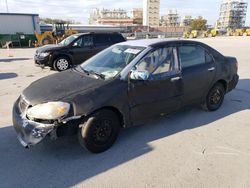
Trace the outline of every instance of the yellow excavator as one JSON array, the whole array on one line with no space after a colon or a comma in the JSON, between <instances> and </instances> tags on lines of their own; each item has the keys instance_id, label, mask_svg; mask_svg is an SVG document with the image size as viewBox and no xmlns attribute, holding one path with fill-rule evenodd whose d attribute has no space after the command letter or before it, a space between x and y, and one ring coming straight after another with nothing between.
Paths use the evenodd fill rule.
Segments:
<instances>
[{"instance_id":1,"label":"yellow excavator","mask_svg":"<svg viewBox=\"0 0 250 188\"><path fill-rule=\"evenodd\" d=\"M243 36L244 32L244 30L242 29L236 29L234 33L234 36Z\"/></svg>"},{"instance_id":2,"label":"yellow excavator","mask_svg":"<svg viewBox=\"0 0 250 188\"><path fill-rule=\"evenodd\" d=\"M243 34L243 36L250 36L250 28L248 28L248 30L247 28Z\"/></svg>"},{"instance_id":3,"label":"yellow excavator","mask_svg":"<svg viewBox=\"0 0 250 188\"><path fill-rule=\"evenodd\" d=\"M47 31L43 33L34 32L37 40L35 44L35 46L42 46L48 44L54 44L58 43L64 39L65 38L73 34L75 34L78 32L74 30L67 25L67 26L63 23L57 23L53 24L53 30L51 31Z\"/></svg>"},{"instance_id":4,"label":"yellow excavator","mask_svg":"<svg viewBox=\"0 0 250 188\"><path fill-rule=\"evenodd\" d=\"M213 29L209 29L209 30L203 32L202 35L204 38L209 37L216 37L218 35L218 31L214 28Z\"/></svg>"},{"instance_id":5,"label":"yellow excavator","mask_svg":"<svg viewBox=\"0 0 250 188\"><path fill-rule=\"evenodd\" d=\"M198 30L192 30L191 32L187 31L183 33L183 38L197 38L199 33Z\"/></svg>"}]
</instances>

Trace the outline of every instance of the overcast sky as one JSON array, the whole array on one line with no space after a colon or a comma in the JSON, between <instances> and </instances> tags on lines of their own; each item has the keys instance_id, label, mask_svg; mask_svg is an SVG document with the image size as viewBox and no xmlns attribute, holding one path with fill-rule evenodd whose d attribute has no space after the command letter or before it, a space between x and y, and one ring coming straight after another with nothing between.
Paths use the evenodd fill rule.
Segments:
<instances>
[{"instance_id":1,"label":"overcast sky","mask_svg":"<svg viewBox=\"0 0 250 188\"><path fill-rule=\"evenodd\" d=\"M132 8L143 8L143 0L46 0L48 1L40 0L7 0L8 4L9 12L28 13L36 13L43 17L57 18L75 20L87 25L88 21L89 13L95 8L121 8L129 10L132 10ZM191 15L195 17L201 15L207 19L209 24L213 25L218 18L221 0L165 0L161 0L161 15L165 14L168 9L177 9L178 13L182 16L187 15ZM6 12L5 0L0 0L0 12ZM246 0L249 5L248 10L247 21L247 25L250 25L250 0Z\"/></svg>"}]
</instances>

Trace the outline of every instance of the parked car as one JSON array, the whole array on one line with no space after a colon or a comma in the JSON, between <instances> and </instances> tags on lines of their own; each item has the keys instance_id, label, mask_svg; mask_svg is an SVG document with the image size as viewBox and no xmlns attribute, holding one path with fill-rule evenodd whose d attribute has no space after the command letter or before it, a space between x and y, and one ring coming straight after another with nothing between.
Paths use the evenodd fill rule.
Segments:
<instances>
[{"instance_id":1,"label":"parked car","mask_svg":"<svg viewBox=\"0 0 250 188\"><path fill-rule=\"evenodd\" d=\"M42 141L46 136L55 137L77 133L80 144L92 152L97 153L102 152L110 148L117 138L120 129L142 124L151 119L176 111L185 106L200 104L208 111L215 111L222 105L225 94L235 88L238 82L237 68L238 64L236 58L223 56L219 52L205 44L196 41L174 40L161 40L149 40L129 41L113 45L75 68L48 76L34 82L26 88L14 104L13 111L13 123L19 140L24 147L30 147Z\"/></svg>"},{"instance_id":2,"label":"parked car","mask_svg":"<svg viewBox=\"0 0 250 188\"><path fill-rule=\"evenodd\" d=\"M38 48L34 56L35 64L42 67L48 66L58 71L63 71L70 68L75 65L77 65L83 62L104 49L114 44L125 41L124 37L119 33L82 33L80 34L75 34L68 37L56 45L51 45L53 44L43 46Z\"/></svg>"}]
</instances>

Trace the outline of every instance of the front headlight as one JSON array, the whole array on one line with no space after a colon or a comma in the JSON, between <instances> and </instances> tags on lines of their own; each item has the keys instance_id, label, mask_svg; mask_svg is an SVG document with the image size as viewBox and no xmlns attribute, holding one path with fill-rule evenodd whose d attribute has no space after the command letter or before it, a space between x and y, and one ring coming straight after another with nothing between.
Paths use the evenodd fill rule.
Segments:
<instances>
[{"instance_id":1,"label":"front headlight","mask_svg":"<svg viewBox=\"0 0 250 188\"><path fill-rule=\"evenodd\" d=\"M27 115L30 119L34 119L51 120L55 120L65 116L66 115L67 115L70 109L70 105L69 103L61 102L50 102L42 104L35 105L35 106L28 109L27 111Z\"/></svg>"},{"instance_id":2,"label":"front headlight","mask_svg":"<svg viewBox=\"0 0 250 188\"><path fill-rule=\"evenodd\" d=\"M46 57L51 53L47 52L43 52L45 53L40 53L39 57L40 56L41 57Z\"/></svg>"}]
</instances>

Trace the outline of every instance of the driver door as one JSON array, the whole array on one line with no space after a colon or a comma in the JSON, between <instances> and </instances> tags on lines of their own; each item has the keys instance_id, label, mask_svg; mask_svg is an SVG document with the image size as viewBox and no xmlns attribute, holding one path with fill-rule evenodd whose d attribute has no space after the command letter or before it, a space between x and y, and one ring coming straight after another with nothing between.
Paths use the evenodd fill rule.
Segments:
<instances>
[{"instance_id":1,"label":"driver door","mask_svg":"<svg viewBox=\"0 0 250 188\"><path fill-rule=\"evenodd\" d=\"M76 41L75 42L72 47L72 53L74 60L75 64L79 64L83 62L88 59L94 55L93 36L91 35L84 35Z\"/></svg>"},{"instance_id":2,"label":"driver door","mask_svg":"<svg viewBox=\"0 0 250 188\"><path fill-rule=\"evenodd\" d=\"M131 73L132 75L134 71L145 71L149 75L147 79L133 78L130 74L129 88L128 95L129 93L130 114L133 124L139 124L143 122L148 119L151 119L157 116L164 115L177 110L181 104L181 97L183 94L183 84L181 76L181 72L179 66L176 48L174 47L163 47L154 50L148 53L134 68Z\"/></svg>"}]
</instances>

